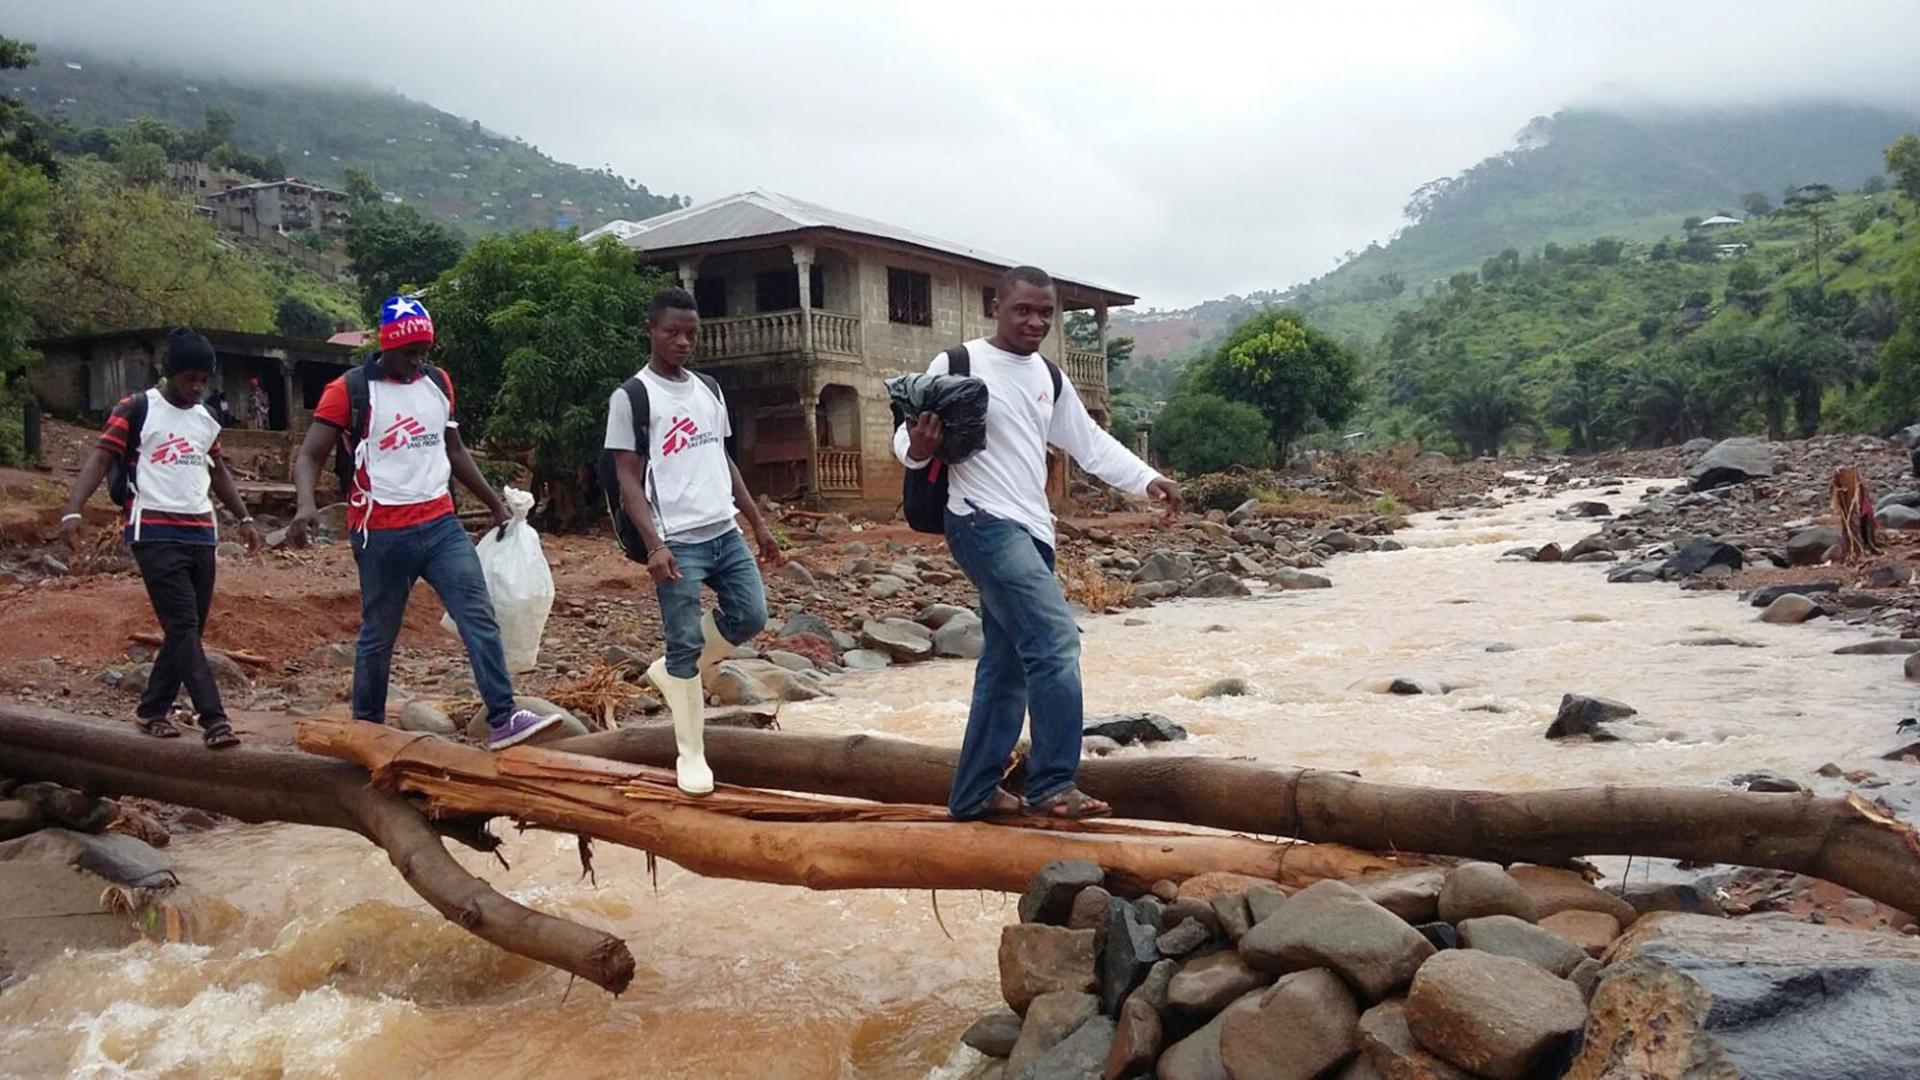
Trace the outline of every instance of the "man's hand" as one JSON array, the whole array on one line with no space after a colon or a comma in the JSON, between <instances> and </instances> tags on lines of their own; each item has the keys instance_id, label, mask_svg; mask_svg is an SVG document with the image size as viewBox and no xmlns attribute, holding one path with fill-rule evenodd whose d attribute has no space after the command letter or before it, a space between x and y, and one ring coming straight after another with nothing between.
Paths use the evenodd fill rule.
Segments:
<instances>
[{"instance_id":1,"label":"man's hand","mask_svg":"<svg viewBox=\"0 0 1920 1080\"><path fill-rule=\"evenodd\" d=\"M1179 485L1172 480L1164 477L1159 477L1148 484L1147 493L1149 498L1164 503L1169 521L1184 508L1184 499Z\"/></svg>"},{"instance_id":2,"label":"man's hand","mask_svg":"<svg viewBox=\"0 0 1920 1080\"><path fill-rule=\"evenodd\" d=\"M311 506L305 506L300 508L287 526L287 544L297 548L307 546L311 539L314 523L317 517L317 510Z\"/></svg>"},{"instance_id":3,"label":"man's hand","mask_svg":"<svg viewBox=\"0 0 1920 1080\"><path fill-rule=\"evenodd\" d=\"M251 521L244 521L240 527L242 536L250 554L258 554L264 548L264 540L255 523Z\"/></svg>"},{"instance_id":4,"label":"man's hand","mask_svg":"<svg viewBox=\"0 0 1920 1080\"><path fill-rule=\"evenodd\" d=\"M781 567L788 560L773 532L764 523L755 529L755 538L759 548L759 556L762 563L773 568Z\"/></svg>"},{"instance_id":5,"label":"man's hand","mask_svg":"<svg viewBox=\"0 0 1920 1080\"><path fill-rule=\"evenodd\" d=\"M492 517L496 532L496 539L504 540L512 520L511 514L503 503L496 503L491 509Z\"/></svg>"},{"instance_id":6,"label":"man's hand","mask_svg":"<svg viewBox=\"0 0 1920 1080\"><path fill-rule=\"evenodd\" d=\"M943 426L938 414L928 411L921 414L909 428L909 456L916 461L929 461L938 454L943 444Z\"/></svg>"},{"instance_id":7,"label":"man's hand","mask_svg":"<svg viewBox=\"0 0 1920 1080\"><path fill-rule=\"evenodd\" d=\"M61 537L71 552L79 553L82 545L81 534L82 518L78 516L69 516L62 520L60 528Z\"/></svg>"},{"instance_id":8,"label":"man's hand","mask_svg":"<svg viewBox=\"0 0 1920 1080\"><path fill-rule=\"evenodd\" d=\"M656 583L679 580L680 575L674 555L666 545L662 544L651 551L647 561L647 569L650 576Z\"/></svg>"}]
</instances>

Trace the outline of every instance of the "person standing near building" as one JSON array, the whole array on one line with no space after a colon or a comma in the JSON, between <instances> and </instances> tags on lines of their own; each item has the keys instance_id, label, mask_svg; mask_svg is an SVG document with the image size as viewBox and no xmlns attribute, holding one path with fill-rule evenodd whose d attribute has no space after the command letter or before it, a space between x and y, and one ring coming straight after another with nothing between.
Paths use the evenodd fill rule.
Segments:
<instances>
[{"instance_id":1,"label":"person standing near building","mask_svg":"<svg viewBox=\"0 0 1920 1080\"><path fill-rule=\"evenodd\" d=\"M649 363L612 393L603 447L612 455L620 489L619 507L637 531L660 605L666 651L646 672L673 714L677 747L676 776L680 790L694 796L712 792L714 776L704 757L704 678L719 662L762 630L768 617L763 579L735 521L736 512L748 519L762 562L779 567L785 558L723 442L732 433L723 396L712 378L687 369L698 338L699 318L694 297L684 289L669 288L654 296L646 322L651 348ZM718 602L715 611L702 613L702 585L712 589Z\"/></svg>"},{"instance_id":2,"label":"person standing near building","mask_svg":"<svg viewBox=\"0 0 1920 1080\"><path fill-rule=\"evenodd\" d=\"M351 706L354 718L384 724L392 654L414 583L423 578L434 588L463 638L490 727L489 749L506 749L561 721L558 714L543 717L516 707L500 632L479 559L455 511L448 481L455 477L487 506L503 536L511 515L463 445L453 415L454 387L445 372L425 362L435 336L430 316L416 298L395 295L382 304L378 354L325 387L294 465L298 510L288 529L291 542L305 544L316 516L315 477L340 438L353 448L355 470L347 517L362 599L362 623L355 661Z\"/></svg>"},{"instance_id":3,"label":"person standing near building","mask_svg":"<svg viewBox=\"0 0 1920 1080\"><path fill-rule=\"evenodd\" d=\"M1066 818L1098 817L1111 813L1109 805L1083 794L1075 784L1084 722L1078 629L1054 573L1055 537L1046 490L1048 446L1067 451L1085 471L1122 490L1159 499L1173 513L1183 505L1180 489L1121 445L1090 417L1071 383L1039 351L1057 315L1057 294L1051 278L1037 267L1023 266L1006 271L995 289L993 336L964 344L970 374L988 386L988 407L984 448L950 468L945 531L953 559L978 589L984 641L977 667L967 726L948 803L950 816L962 820L1003 817L1026 812ZM943 446L940 418L930 411L895 429L894 454L909 469L924 469ZM1025 801L998 785L1029 712L1033 732ZM941 353L928 367L931 374L949 373L948 353Z\"/></svg>"},{"instance_id":4,"label":"person standing near building","mask_svg":"<svg viewBox=\"0 0 1920 1080\"><path fill-rule=\"evenodd\" d=\"M255 377L250 380L249 399L249 411L252 428L261 431L268 430L271 416L270 399L259 379Z\"/></svg>"},{"instance_id":5,"label":"person standing near building","mask_svg":"<svg viewBox=\"0 0 1920 1080\"><path fill-rule=\"evenodd\" d=\"M124 476L125 538L133 554L164 636L135 715L141 731L163 739L180 735L168 717L181 686L186 686L207 746L220 750L238 744L202 645L216 580L217 521L210 493L217 496L235 518L250 550L259 551L262 541L219 449L220 423L201 402L215 370L215 352L205 337L183 326L168 334L162 367L164 379L155 387L122 400L113 408L95 448L73 483L62 520L61 531L70 548L79 549L83 506L110 471L121 470L111 485L119 498Z\"/></svg>"}]
</instances>

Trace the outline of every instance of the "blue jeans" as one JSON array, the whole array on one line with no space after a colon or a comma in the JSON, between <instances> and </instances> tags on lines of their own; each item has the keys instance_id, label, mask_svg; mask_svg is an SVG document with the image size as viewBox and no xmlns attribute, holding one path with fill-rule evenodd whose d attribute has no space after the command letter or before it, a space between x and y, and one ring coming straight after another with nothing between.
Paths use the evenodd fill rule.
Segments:
<instances>
[{"instance_id":1,"label":"blue jeans","mask_svg":"<svg viewBox=\"0 0 1920 1080\"><path fill-rule=\"evenodd\" d=\"M515 709L513 689L505 661L502 639L475 547L455 515L449 514L429 522L400 528L353 532L351 542L358 569L362 604L362 625L356 653L351 705L354 718L384 723L392 653L414 583L424 578L435 591L461 634L491 726L503 726Z\"/></svg>"},{"instance_id":2,"label":"blue jeans","mask_svg":"<svg viewBox=\"0 0 1920 1080\"><path fill-rule=\"evenodd\" d=\"M1032 731L1027 803L1039 802L1073 785L1079 761L1084 722L1078 629L1053 572L1054 551L1011 522L977 510L968 516L946 514L946 534L953 559L975 586L979 596L984 643L977 666L968 723L947 807L954 818L975 817L987 809L1021 733L1024 716L1030 712Z\"/></svg>"},{"instance_id":3,"label":"blue jeans","mask_svg":"<svg viewBox=\"0 0 1920 1080\"><path fill-rule=\"evenodd\" d=\"M769 618L763 583L755 560L738 529L713 539L694 543L667 541L681 575L678 580L656 583L656 593L661 607L667 672L677 678L692 678L698 674L698 658L703 646L701 585L705 584L714 591L718 604L715 619L717 627L726 640L737 645L750 640L764 628Z\"/></svg>"}]
</instances>

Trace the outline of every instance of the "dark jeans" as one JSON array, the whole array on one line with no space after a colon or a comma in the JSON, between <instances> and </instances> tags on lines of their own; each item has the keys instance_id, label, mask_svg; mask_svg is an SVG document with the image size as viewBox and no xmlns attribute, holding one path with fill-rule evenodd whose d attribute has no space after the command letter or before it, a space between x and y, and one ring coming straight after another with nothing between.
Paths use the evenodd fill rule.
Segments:
<instances>
[{"instance_id":1,"label":"dark jeans","mask_svg":"<svg viewBox=\"0 0 1920 1080\"><path fill-rule=\"evenodd\" d=\"M946 514L946 534L953 558L979 593L984 642L977 666L969 717L947 808L955 818L974 817L986 809L1022 730L1024 715L1030 712L1032 733L1026 801L1036 803L1072 785L1080 758L1083 718L1079 631L1053 572L1054 551L1012 522L978 511L966 516Z\"/></svg>"},{"instance_id":2,"label":"dark jeans","mask_svg":"<svg viewBox=\"0 0 1920 1080\"><path fill-rule=\"evenodd\" d=\"M140 542L131 547L164 636L136 713L143 721L166 718L183 683L203 726L226 719L217 684L206 658L202 641L215 586L216 554L213 545L172 542Z\"/></svg>"},{"instance_id":3,"label":"dark jeans","mask_svg":"<svg viewBox=\"0 0 1920 1080\"><path fill-rule=\"evenodd\" d=\"M515 709L514 694L505 661L501 635L474 544L452 513L421 525L352 533L352 546L358 568L362 603L362 626L356 654L351 705L354 718L384 723L392 654L414 583L424 578L435 591L461 634L491 726L503 725Z\"/></svg>"},{"instance_id":4,"label":"dark jeans","mask_svg":"<svg viewBox=\"0 0 1920 1080\"><path fill-rule=\"evenodd\" d=\"M763 581L753 555L737 529L712 540L694 543L668 542L681 576L678 580L656 583L656 592L661 608L667 672L677 678L691 678L698 674L697 660L704 643L701 621L703 583L714 591L718 603L715 624L727 641L738 645L750 640L765 627L768 617Z\"/></svg>"}]
</instances>

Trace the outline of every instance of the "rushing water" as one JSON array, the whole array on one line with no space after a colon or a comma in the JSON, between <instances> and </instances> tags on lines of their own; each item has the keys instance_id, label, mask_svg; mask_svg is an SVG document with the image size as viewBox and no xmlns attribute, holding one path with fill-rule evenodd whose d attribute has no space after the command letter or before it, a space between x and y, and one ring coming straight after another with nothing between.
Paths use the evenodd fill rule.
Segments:
<instances>
[{"instance_id":1,"label":"rushing water","mask_svg":"<svg viewBox=\"0 0 1920 1080\"><path fill-rule=\"evenodd\" d=\"M948 1074L958 1031L997 1000L994 950L1000 926L1013 917L1010 898L967 893L928 894L891 891L827 893L698 878L663 862L654 883L639 853L598 845L596 886L581 879L572 840L538 832L509 838L510 871L468 852L462 861L517 899L612 930L630 942L640 965L632 989L619 999L488 946L446 923L411 894L378 851L357 837L303 826L260 826L178 838L172 850L194 906L197 943L68 955L28 973L0 994L0 1066L8 1075L384 1077L471 1076L903 1077ZM1514 789L1578 783L1722 783L1733 773L1768 768L1806 779L1822 763L1898 770L1876 760L1906 699L1897 658L1832 655L1865 633L1838 625L1767 626L1726 593L1685 593L1666 585L1608 585L1595 566L1496 563L1508 546L1579 539L1592 525L1552 517L1564 500L1535 499L1446 521L1426 514L1397 536L1408 550L1339 559L1328 568L1334 589L1165 605L1131 616L1084 620L1088 711L1159 710L1189 727L1194 739L1153 753L1251 754L1274 761L1359 770L1373 780ZM787 709L783 727L826 732L880 731L929 741L958 742L971 675L968 664L948 662L842 678L836 699ZM1556 745L1540 737L1564 691L1594 693L1630 702L1664 739L1644 744ZM1466 686L1444 695L1401 697L1373 690L1393 675ZM1248 696L1201 699L1199 691L1223 675L1246 679ZM1707 634L1737 638L1759 647L1695 647L1677 643Z\"/></svg>"}]
</instances>

